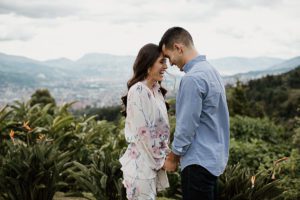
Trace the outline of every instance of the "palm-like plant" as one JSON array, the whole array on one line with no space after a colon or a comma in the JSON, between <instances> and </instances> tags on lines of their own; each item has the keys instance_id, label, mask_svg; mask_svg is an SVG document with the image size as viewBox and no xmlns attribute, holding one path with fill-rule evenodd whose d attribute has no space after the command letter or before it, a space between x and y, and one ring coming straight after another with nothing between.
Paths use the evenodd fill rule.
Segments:
<instances>
[{"instance_id":1,"label":"palm-like plant","mask_svg":"<svg viewBox=\"0 0 300 200\"><path fill-rule=\"evenodd\" d=\"M18 200L20 199L25 200L41 200L39 199L50 200L53 198L55 192L59 190L64 184L62 181L61 176L66 167L65 165L70 159L72 152L62 152L58 150L58 145L55 143L49 142L45 139L32 146L27 146L27 144L21 141L16 141L16 144L10 143L9 145L9 149L8 153L0 158L2 166L0 168L0 194L3 199Z\"/></svg>"},{"instance_id":2,"label":"palm-like plant","mask_svg":"<svg viewBox=\"0 0 300 200\"><path fill-rule=\"evenodd\" d=\"M271 172L264 171L260 172L255 175L251 175L250 169L246 168L242 168L242 166L238 164L239 165L228 166L223 174L220 176L219 181L220 196L219 197L220 200L264 200L277 199L282 192L278 187L279 180L275 180L275 181L271 179Z\"/></svg>"},{"instance_id":3,"label":"palm-like plant","mask_svg":"<svg viewBox=\"0 0 300 200\"><path fill-rule=\"evenodd\" d=\"M75 179L80 187L85 191L92 193L95 198L100 200L110 200L112 199L117 200L121 200L125 199L125 192L122 183L122 173L120 169L120 164L118 160L120 153L120 149L118 146L117 141L114 142L105 144L93 155L92 163L90 165L86 166L78 162L73 162L74 165L73 168L68 170L71 178L72 177Z\"/></svg>"}]
</instances>

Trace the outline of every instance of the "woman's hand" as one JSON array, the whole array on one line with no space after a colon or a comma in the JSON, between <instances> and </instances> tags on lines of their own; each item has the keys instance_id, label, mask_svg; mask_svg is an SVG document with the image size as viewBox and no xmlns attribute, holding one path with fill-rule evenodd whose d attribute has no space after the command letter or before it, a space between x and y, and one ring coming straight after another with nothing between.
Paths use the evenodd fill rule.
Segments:
<instances>
[{"instance_id":1,"label":"woman's hand","mask_svg":"<svg viewBox=\"0 0 300 200\"><path fill-rule=\"evenodd\" d=\"M172 172L176 171L177 166L179 162L179 159L180 157L172 152L166 157L166 158L165 162L163 166L163 169L167 171L168 172Z\"/></svg>"}]
</instances>

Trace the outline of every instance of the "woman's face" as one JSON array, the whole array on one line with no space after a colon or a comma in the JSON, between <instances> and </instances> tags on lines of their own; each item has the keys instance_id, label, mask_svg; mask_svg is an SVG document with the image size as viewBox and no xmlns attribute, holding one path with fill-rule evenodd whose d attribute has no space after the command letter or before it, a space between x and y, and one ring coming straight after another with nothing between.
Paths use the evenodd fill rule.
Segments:
<instances>
[{"instance_id":1,"label":"woman's face","mask_svg":"<svg viewBox=\"0 0 300 200\"><path fill-rule=\"evenodd\" d=\"M167 68L166 59L163 55L162 52L155 62L151 68L150 66L149 72L147 78L152 80L155 81L162 81L164 77L164 74Z\"/></svg>"}]
</instances>

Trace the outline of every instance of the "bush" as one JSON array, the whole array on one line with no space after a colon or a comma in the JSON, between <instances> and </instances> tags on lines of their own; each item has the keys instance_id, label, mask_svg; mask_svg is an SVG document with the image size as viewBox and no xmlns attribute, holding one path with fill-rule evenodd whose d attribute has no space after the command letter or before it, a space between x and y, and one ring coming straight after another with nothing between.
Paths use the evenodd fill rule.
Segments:
<instances>
[{"instance_id":1,"label":"bush","mask_svg":"<svg viewBox=\"0 0 300 200\"><path fill-rule=\"evenodd\" d=\"M275 199L283 192L278 186L280 181L275 181L271 179L271 171L262 171L255 174L252 174L250 169L242 166L238 164L236 165L227 166L227 167L224 173L220 176L218 186L219 184L219 200L229 200L238 199L245 200L249 199L254 200L268 200Z\"/></svg>"},{"instance_id":2,"label":"bush","mask_svg":"<svg viewBox=\"0 0 300 200\"><path fill-rule=\"evenodd\" d=\"M69 171L70 176L75 179L79 187L88 192L93 194L96 199L107 200L112 200L110 199L119 200L125 200L126 194L122 182L122 173L120 169L121 166L118 160L121 152L118 146L117 141L111 143L113 144L108 143L102 146L100 150L96 152L93 156L92 163L86 166L82 164L75 161L73 163L74 166Z\"/></svg>"},{"instance_id":3,"label":"bush","mask_svg":"<svg viewBox=\"0 0 300 200\"><path fill-rule=\"evenodd\" d=\"M65 163L69 161L71 152L63 152L59 151L57 145L54 143L44 140L32 146L29 146L21 141L16 141L15 144L10 143L8 153L5 155L0 157L1 162L0 173L0 194L3 199L18 200L20 199L25 200L38 200L42 199L47 200L51 200L56 192L65 184L62 181L61 176L65 169Z\"/></svg>"}]
</instances>

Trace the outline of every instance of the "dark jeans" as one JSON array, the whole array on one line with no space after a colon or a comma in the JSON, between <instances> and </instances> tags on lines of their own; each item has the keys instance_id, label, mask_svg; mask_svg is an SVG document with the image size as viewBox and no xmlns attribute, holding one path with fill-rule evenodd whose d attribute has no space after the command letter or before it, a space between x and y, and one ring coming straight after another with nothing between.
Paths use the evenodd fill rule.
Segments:
<instances>
[{"instance_id":1,"label":"dark jeans","mask_svg":"<svg viewBox=\"0 0 300 200\"><path fill-rule=\"evenodd\" d=\"M213 175L207 170L201 166L199 165L191 165L186 167L185 167L183 171L181 172L181 176L182 182L181 180L183 196L183 200L213 200L217 199L217 179L219 178Z\"/></svg>"}]
</instances>

